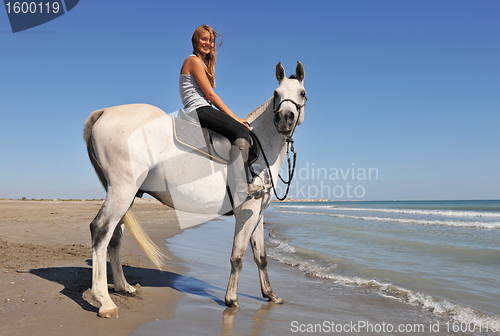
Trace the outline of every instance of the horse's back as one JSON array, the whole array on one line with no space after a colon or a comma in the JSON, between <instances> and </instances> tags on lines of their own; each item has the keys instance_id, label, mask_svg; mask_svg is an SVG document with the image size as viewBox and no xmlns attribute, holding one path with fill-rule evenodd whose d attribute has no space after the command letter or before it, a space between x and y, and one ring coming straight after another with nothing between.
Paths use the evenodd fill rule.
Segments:
<instances>
[{"instance_id":1,"label":"horse's back","mask_svg":"<svg viewBox=\"0 0 500 336\"><path fill-rule=\"evenodd\" d=\"M145 124L146 124L155 119L163 117L168 117L164 111L154 106L146 104L130 104L126 105L123 105L111 107L103 109L103 112L99 119L95 122L93 129L94 134L103 133L116 133L117 132L130 134L138 128Z\"/></svg>"},{"instance_id":2,"label":"horse's back","mask_svg":"<svg viewBox=\"0 0 500 336\"><path fill-rule=\"evenodd\" d=\"M149 138L157 140L151 143L151 147L160 147L153 145L159 142L167 143L167 139L170 137L172 126L171 118L164 112L160 109L154 106L146 104L132 104L106 108L101 110L96 111L89 117L94 123L93 125L87 124L86 127L92 129L87 144L93 143L93 150L101 165L106 167L110 167L114 164L119 166L121 161L130 161L132 158L132 152L136 152L136 147L144 143L144 132ZM140 152L148 154L148 150L142 150L142 146ZM96 115L93 119L92 115Z\"/></svg>"}]
</instances>

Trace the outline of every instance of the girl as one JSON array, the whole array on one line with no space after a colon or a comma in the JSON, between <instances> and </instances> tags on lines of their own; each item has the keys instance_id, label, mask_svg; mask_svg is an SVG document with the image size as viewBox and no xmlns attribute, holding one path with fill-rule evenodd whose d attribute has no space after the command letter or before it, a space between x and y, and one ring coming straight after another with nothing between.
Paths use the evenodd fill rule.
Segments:
<instances>
[{"instance_id":1,"label":"girl","mask_svg":"<svg viewBox=\"0 0 500 336\"><path fill-rule=\"evenodd\" d=\"M230 157L231 164L228 169L228 182L233 192L233 200L238 202L235 207L248 197L261 198L265 193L264 187L252 183L252 176L248 164L248 154L251 140L250 133L251 127L247 121L236 116L224 103L214 91L215 83L214 71L216 60L216 40L218 36L210 26L202 25L196 29L192 36L193 54L187 57L182 65L179 82L180 92L185 112L190 114L199 121L202 127L208 128L227 137L233 145L231 150ZM242 162L237 158L241 155Z\"/></svg>"}]
</instances>

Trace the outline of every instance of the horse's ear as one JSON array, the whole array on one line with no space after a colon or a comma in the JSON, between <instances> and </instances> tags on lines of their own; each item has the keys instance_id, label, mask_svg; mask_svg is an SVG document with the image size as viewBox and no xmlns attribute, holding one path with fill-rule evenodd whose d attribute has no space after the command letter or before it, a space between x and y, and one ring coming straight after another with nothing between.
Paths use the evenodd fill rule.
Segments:
<instances>
[{"instance_id":1,"label":"horse's ear","mask_svg":"<svg viewBox=\"0 0 500 336\"><path fill-rule=\"evenodd\" d=\"M276 66L276 77L279 82L281 82L285 77L285 71L282 65L281 66L281 62L279 62Z\"/></svg>"},{"instance_id":2,"label":"horse's ear","mask_svg":"<svg viewBox=\"0 0 500 336\"><path fill-rule=\"evenodd\" d=\"M303 66L301 62L297 61L297 64L295 72L296 74L297 79L301 82L303 81L305 74Z\"/></svg>"}]
</instances>

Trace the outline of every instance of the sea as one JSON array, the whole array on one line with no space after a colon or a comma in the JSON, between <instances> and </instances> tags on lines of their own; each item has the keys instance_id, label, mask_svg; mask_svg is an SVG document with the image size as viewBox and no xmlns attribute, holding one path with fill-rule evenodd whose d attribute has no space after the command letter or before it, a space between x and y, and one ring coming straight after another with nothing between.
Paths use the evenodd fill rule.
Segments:
<instances>
[{"instance_id":1,"label":"sea","mask_svg":"<svg viewBox=\"0 0 500 336\"><path fill-rule=\"evenodd\" d=\"M249 247L238 287L239 309L225 308L224 297L230 270L229 259L234 231L234 217L222 217L167 239L166 246L187 270L185 274L178 276L171 286L184 294L170 320L151 322L139 328L134 335L138 336L149 335L331 335L500 335L500 200L475 201L382 201L274 202L264 213L264 222L269 275L273 289L285 302L281 305L269 303L261 298L257 269Z\"/></svg>"},{"instance_id":2,"label":"sea","mask_svg":"<svg viewBox=\"0 0 500 336\"><path fill-rule=\"evenodd\" d=\"M474 200L470 201L418 201L296 202L273 203L266 214L265 225L270 232L268 255L279 262L296 268L313 277L324 279L347 286L361 287L385 297L389 297L452 319L462 324L475 324L477 330L482 326L500 331L500 200Z\"/></svg>"}]
</instances>

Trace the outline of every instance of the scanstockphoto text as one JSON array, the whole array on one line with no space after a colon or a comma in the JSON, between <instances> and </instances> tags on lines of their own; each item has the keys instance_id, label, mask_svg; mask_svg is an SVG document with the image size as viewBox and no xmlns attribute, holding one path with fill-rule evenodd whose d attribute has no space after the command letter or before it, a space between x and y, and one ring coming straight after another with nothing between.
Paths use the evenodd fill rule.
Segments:
<instances>
[{"instance_id":1,"label":"scanstockphoto text","mask_svg":"<svg viewBox=\"0 0 500 336\"><path fill-rule=\"evenodd\" d=\"M348 334L363 333L393 333L430 334L457 333L493 332L496 333L500 331L499 325L497 321L487 322L472 321L468 322L451 321L447 321L443 323L439 321L429 321L429 323L416 323L396 324L384 322L375 323L368 321L350 321L346 323L340 323L332 321L324 321L320 323L303 322L294 320L290 324L290 331L293 333L313 333L317 334L326 333Z\"/></svg>"},{"instance_id":2,"label":"scanstockphoto text","mask_svg":"<svg viewBox=\"0 0 500 336\"><path fill-rule=\"evenodd\" d=\"M373 185L373 181L379 181L379 170L375 167L359 167L354 163L346 167L326 167L316 166L314 162L307 162L304 167L296 169L289 191L289 197L293 199L335 199L360 200L366 197L368 184ZM285 192L285 186L278 184L276 190L279 196ZM284 165L280 171L280 175L286 179L288 173Z\"/></svg>"}]
</instances>

